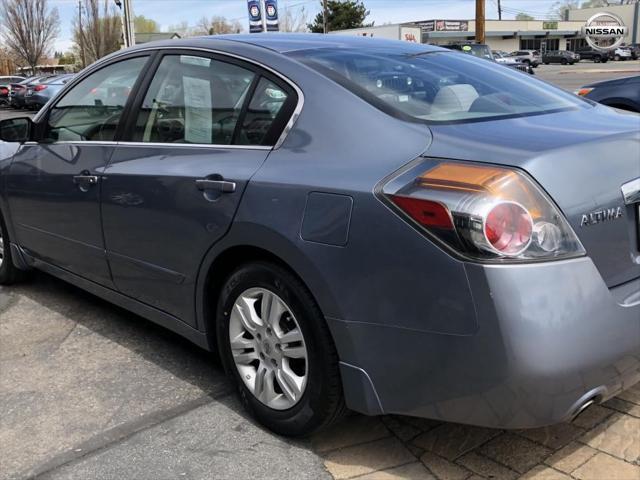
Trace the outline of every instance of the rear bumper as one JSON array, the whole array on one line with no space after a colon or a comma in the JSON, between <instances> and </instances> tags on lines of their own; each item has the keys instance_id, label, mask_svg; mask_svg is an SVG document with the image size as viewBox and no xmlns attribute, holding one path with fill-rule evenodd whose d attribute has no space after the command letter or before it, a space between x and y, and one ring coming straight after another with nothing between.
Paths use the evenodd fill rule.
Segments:
<instances>
[{"instance_id":1,"label":"rear bumper","mask_svg":"<svg viewBox=\"0 0 640 480\"><path fill-rule=\"evenodd\" d=\"M517 266L466 266L476 311L468 314L477 316L479 330L473 335L446 335L364 323L330 320L342 362L355 368L346 376L351 384L345 386L348 406L365 413L395 413L499 428L531 428L557 423L570 418L588 400L604 401L640 380L640 278L614 289L608 289L591 260L584 258L576 260Z\"/></svg>"},{"instance_id":2,"label":"rear bumper","mask_svg":"<svg viewBox=\"0 0 640 480\"><path fill-rule=\"evenodd\" d=\"M44 97L38 94L33 94L29 96L25 96L25 104L28 106L36 106L41 107L45 105L49 99L48 97Z\"/></svg>"}]
</instances>

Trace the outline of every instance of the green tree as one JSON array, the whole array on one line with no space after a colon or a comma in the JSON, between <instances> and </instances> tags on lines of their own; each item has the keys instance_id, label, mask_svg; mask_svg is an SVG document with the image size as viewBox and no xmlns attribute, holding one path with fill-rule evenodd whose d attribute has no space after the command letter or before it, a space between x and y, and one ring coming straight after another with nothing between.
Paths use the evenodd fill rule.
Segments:
<instances>
[{"instance_id":1,"label":"green tree","mask_svg":"<svg viewBox=\"0 0 640 480\"><path fill-rule=\"evenodd\" d=\"M76 61L76 59L75 55L71 52L66 52L68 53L63 53L59 56L58 60L58 64L61 65L75 65Z\"/></svg>"},{"instance_id":2,"label":"green tree","mask_svg":"<svg viewBox=\"0 0 640 480\"><path fill-rule=\"evenodd\" d=\"M136 15L134 19L134 28L136 33L152 33L160 31L158 23L154 20L148 18L143 15Z\"/></svg>"},{"instance_id":3,"label":"green tree","mask_svg":"<svg viewBox=\"0 0 640 480\"><path fill-rule=\"evenodd\" d=\"M370 12L364 5L362 0L347 0L343 1L337 0L327 0L327 31L340 30L373 26L373 22L367 24L363 23ZM310 31L316 33L322 33L324 30L324 16L322 10L314 19L313 23L307 25Z\"/></svg>"},{"instance_id":4,"label":"green tree","mask_svg":"<svg viewBox=\"0 0 640 480\"><path fill-rule=\"evenodd\" d=\"M524 13L518 13L515 18L517 20L521 20L525 21L534 20L534 17L528 14Z\"/></svg>"}]
</instances>

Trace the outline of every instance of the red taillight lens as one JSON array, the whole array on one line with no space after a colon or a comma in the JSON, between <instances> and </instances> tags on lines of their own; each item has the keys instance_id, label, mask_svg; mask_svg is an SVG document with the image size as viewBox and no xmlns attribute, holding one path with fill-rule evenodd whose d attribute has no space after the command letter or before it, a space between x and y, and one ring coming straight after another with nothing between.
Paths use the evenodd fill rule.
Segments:
<instances>
[{"instance_id":1,"label":"red taillight lens","mask_svg":"<svg viewBox=\"0 0 640 480\"><path fill-rule=\"evenodd\" d=\"M8 93L8 88L4 87L0 87L0 94L3 94L4 95Z\"/></svg>"},{"instance_id":2,"label":"red taillight lens","mask_svg":"<svg viewBox=\"0 0 640 480\"><path fill-rule=\"evenodd\" d=\"M446 207L441 203L433 201L416 198L401 196L390 196L391 200L399 207L413 218L416 222L425 227L438 228L450 230L454 229L451 216Z\"/></svg>"},{"instance_id":3,"label":"red taillight lens","mask_svg":"<svg viewBox=\"0 0 640 480\"><path fill-rule=\"evenodd\" d=\"M533 225L530 213L517 203L509 203L505 202L498 204L490 210L485 220L484 230L486 238L490 245L501 253L511 255L517 255L527 248L532 239Z\"/></svg>"},{"instance_id":4,"label":"red taillight lens","mask_svg":"<svg viewBox=\"0 0 640 480\"><path fill-rule=\"evenodd\" d=\"M516 169L477 163L426 159L412 167L403 170L378 190L392 207L398 209L420 229L439 242L465 257L480 260L508 261L513 260L521 261L554 258L566 258L584 254L584 249L564 217L545 193L524 173Z\"/></svg>"},{"instance_id":5,"label":"red taillight lens","mask_svg":"<svg viewBox=\"0 0 640 480\"><path fill-rule=\"evenodd\" d=\"M45 85L39 84L41 85L37 85L34 87L34 91L38 92L46 89L48 87Z\"/></svg>"}]
</instances>

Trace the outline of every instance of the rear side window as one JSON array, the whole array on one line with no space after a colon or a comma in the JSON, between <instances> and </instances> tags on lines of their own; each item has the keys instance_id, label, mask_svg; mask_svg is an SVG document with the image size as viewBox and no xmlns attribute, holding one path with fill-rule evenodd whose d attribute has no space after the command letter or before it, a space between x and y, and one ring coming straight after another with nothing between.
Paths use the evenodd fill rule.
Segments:
<instances>
[{"instance_id":1,"label":"rear side window","mask_svg":"<svg viewBox=\"0 0 640 480\"><path fill-rule=\"evenodd\" d=\"M276 84L264 78L261 78L254 93L244 116L237 143L243 145L262 145L269 133L276 119L282 110L289 97L285 90Z\"/></svg>"},{"instance_id":2,"label":"rear side window","mask_svg":"<svg viewBox=\"0 0 640 480\"><path fill-rule=\"evenodd\" d=\"M141 142L221 145L263 145L289 96L284 90L261 76L252 69L202 56L180 55L164 55L143 100L136 121L132 140Z\"/></svg>"}]
</instances>

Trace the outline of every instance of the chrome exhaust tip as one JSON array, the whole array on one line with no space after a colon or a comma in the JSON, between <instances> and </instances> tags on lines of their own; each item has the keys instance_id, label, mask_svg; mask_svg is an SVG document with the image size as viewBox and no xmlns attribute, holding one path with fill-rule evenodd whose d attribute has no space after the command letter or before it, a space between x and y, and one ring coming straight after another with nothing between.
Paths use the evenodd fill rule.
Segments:
<instances>
[{"instance_id":1,"label":"chrome exhaust tip","mask_svg":"<svg viewBox=\"0 0 640 480\"><path fill-rule=\"evenodd\" d=\"M595 397L588 400L579 407L576 410L571 419L572 422L576 420L581 414L591 406L595 404L596 404L596 399Z\"/></svg>"}]
</instances>

